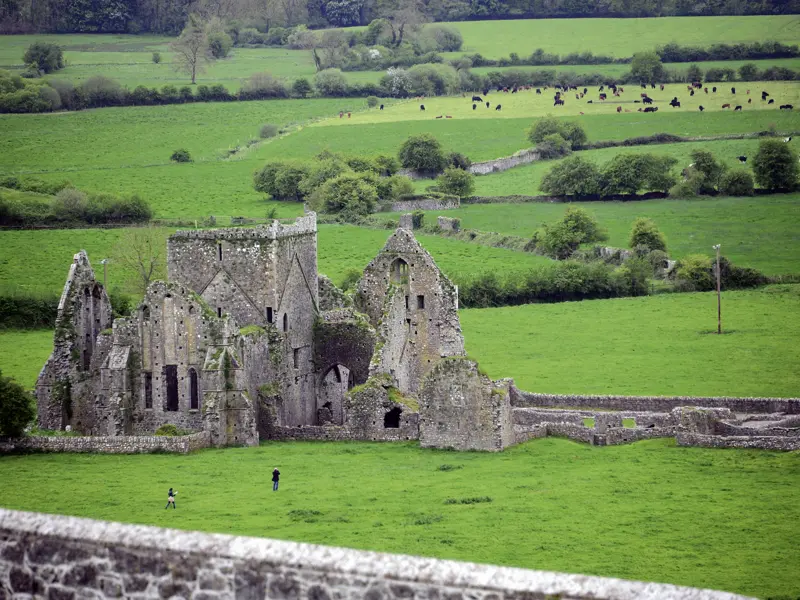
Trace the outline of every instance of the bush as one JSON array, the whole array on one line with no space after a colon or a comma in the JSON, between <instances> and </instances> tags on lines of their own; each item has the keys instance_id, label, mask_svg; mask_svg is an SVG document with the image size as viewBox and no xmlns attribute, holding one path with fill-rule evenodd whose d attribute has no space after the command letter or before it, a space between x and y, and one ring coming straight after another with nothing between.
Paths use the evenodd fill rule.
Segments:
<instances>
[{"instance_id":1,"label":"bush","mask_svg":"<svg viewBox=\"0 0 800 600\"><path fill-rule=\"evenodd\" d=\"M300 187L303 180L308 174L309 170L306 165L291 163L286 163L282 168L277 171L274 181L274 193L270 194L277 200L303 201L304 195Z\"/></svg>"},{"instance_id":2,"label":"bush","mask_svg":"<svg viewBox=\"0 0 800 600\"><path fill-rule=\"evenodd\" d=\"M762 187L769 190L780 190L791 191L797 186L799 169L797 155L789 145L778 139L765 139L760 142L758 151L753 161L753 170L756 182Z\"/></svg>"},{"instance_id":3,"label":"bush","mask_svg":"<svg viewBox=\"0 0 800 600\"><path fill-rule=\"evenodd\" d=\"M433 174L437 174L443 171L447 165L447 161L444 155L439 142L430 134L425 133L420 135L409 137L402 145L399 151L398 155L401 165L405 168L425 173Z\"/></svg>"},{"instance_id":4,"label":"bush","mask_svg":"<svg viewBox=\"0 0 800 600\"><path fill-rule=\"evenodd\" d=\"M642 245L650 251L658 250L666 253L667 248L665 236L658 229L656 225L651 219L640 217L634 221L629 242L629 248L636 248Z\"/></svg>"},{"instance_id":5,"label":"bush","mask_svg":"<svg viewBox=\"0 0 800 600\"><path fill-rule=\"evenodd\" d=\"M330 157L315 161L304 178L300 185L300 192L306 196L310 196L327 181L336 177L349 170L348 166L338 157L334 155ZM312 200L312 204L322 206L316 200Z\"/></svg>"},{"instance_id":6,"label":"bush","mask_svg":"<svg viewBox=\"0 0 800 600\"><path fill-rule=\"evenodd\" d=\"M263 139L271 138L277 136L279 132L279 129L277 125L269 123L262 125L260 132L260 137Z\"/></svg>"},{"instance_id":7,"label":"bush","mask_svg":"<svg viewBox=\"0 0 800 600\"><path fill-rule=\"evenodd\" d=\"M87 195L83 192L74 188L65 188L57 193L53 202L53 212L58 219L66 221L77 221L82 219L86 213L88 203Z\"/></svg>"},{"instance_id":8,"label":"bush","mask_svg":"<svg viewBox=\"0 0 800 600\"><path fill-rule=\"evenodd\" d=\"M359 156L351 156L344 159L345 164L355 172L363 173L370 172L378 174L379 169L373 160Z\"/></svg>"},{"instance_id":9,"label":"bush","mask_svg":"<svg viewBox=\"0 0 800 600\"><path fill-rule=\"evenodd\" d=\"M539 153L542 159L551 159L563 157L571 153L571 146L559 133L554 133L546 136L541 142L536 145L536 149Z\"/></svg>"},{"instance_id":10,"label":"bush","mask_svg":"<svg viewBox=\"0 0 800 600\"><path fill-rule=\"evenodd\" d=\"M379 177L375 182L378 197L381 202L389 202L399 200L401 197L413 194L413 186L412 182L408 177L399 175L394 175L387 177Z\"/></svg>"},{"instance_id":11,"label":"bush","mask_svg":"<svg viewBox=\"0 0 800 600\"><path fill-rule=\"evenodd\" d=\"M599 194L601 189L601 175L597 166L593 163L585 160L579 156L572 156L554 165L544 176L539 187L547 194L559 196L566 195L580 197L595 196Z\"/></svg>"},{"instance_id":12,"label":"bush","mask_svg":"<svg viewBox=\"0 0 800 600\"><path fill-rule=\"evenodd\" d=\"M32 422L36 415L33 398L23 387L10 378L3 377L0 371L0 436L18 437L24 433L26 427Z\"/></svg>"},{"instance_id":13,"label":"bush","mask_svg":"<svg viewBox=\"0 0 800 600\"><path fill-rule=\"evenodd\" d=\"M244 100L252 100L270 98L283 98L288 96L286 88L283 82L266 72L262 72L251 75L243 85L238 94L239 99Z\"/></svg>"},{"instance_id":14,"label":"bush","mask_svg":"<svg viewBox=\"0 0 800 600\"><path fill-rule=\"evenodd\" d=\"M340 69L332 68L334 69L326 69L317 73L314 77L314 84L319 95L323 96L342 97L347 95L347 82L345 77L342 73Z\"/></svg>"},{"instance_id":15,"label":"bush","mask_svg":"<svg viewBox=\"0 0 800 600\"><path fill-rule=\"evenodd\" d=\"M424 31L425 35L434 41L436 45L436 49L443 52L452 52L459 51L463 44L463 38L461 33L455 26L440 24L426 26Z\"/></svg>"},{"instance_id":16,"label":"bush","mask_svg":"<svg viewBox=\"0 0 800 600\"><path fill-rule=\"evenodd\" d=\"M600 228L595 220L583 209L571 206L566 209L564 216L561 221L551 225L546 224L533 235L532 242L538 252L557 259L566 259L575 252L581 244L605 240L608 236Z\"/></svg>"},{"instance_id":17,"label":"bush","mask_svg":"<svg viewBox=\"0 0 800 600\"><path fill-rule=\"evenodd\" d=\"M96 107L115 106L123 104L124 92L119 83L114 80L104 76L93 76L81 84L80 89L81 93L85 96L87 105L91 107Z\"/></svg>"},{"instance_id":18,"label":"bush","mask_svg":"<svg viewBox=\"0 0 800 600\"><path fill-rule=\"evenodd\" d=\"M228 34L223 31L213 31L208 36L208 46L210 54L215 58L219 59L227 57L233 45L233 40Z\"/></svg>"},{"instance_id":19,"label":"bush","mask_svg":"<svg viewBox=\"0 0 800 600\"><path fill-rule=\"evenodd\" d=\"M318 200L324 212L338 214L346 221L356 221L360 218L370 214L374 211L378 200L378 195L375 185L364 175L353 173L345 173L324 183L318 193Z\"/></svg>"},{"instance_id":20,"label":"bush","mask_svg":"<svg viewBox=\"0 0 800 600\"><path fill-rule=\"evenodd\" d=\"M447 163L449 166L466 171L468 171L472 164L472 161L466 156L458 152L451 152L446 156Z\"/></svg>"},{"instance_id":21,"label":"bush","mask_svg":"<svg viewBox=\"0 0 800 600\"><path fill-rule=\"evenodd\" d=\"M169 424L164 424L158 427L154 434L157 436L178 436L182 434L176 425L167 423Z\"/></svg>"},{"instance_id":22,"label":"bush","mask_svg":"<svg viewBox=\"0 0 800 600\"><path fill-rule=\"evenodd\" d=\"M641 83L657 83L665 80L665 72L659 54L653 51L634 53L631 62L631 78L635 81Z\"/></svg>"},{"instance_id":23,"label":"bush","mask_svg":"<svg viewBox=\"0 0 800 600\"><path fill-rule=\"evenodd\" d=\"M692 150L691 155L693 163L689 168L700 175L699 182L699 193L704 194L712 193L716 191L720 183L721 178L727 166L717 161L711 152L699 150Z\"/></svg>"},{"instance_id":24,"label":"bush","mask_svg":"<svg viewBox=\"0 0 800 600\"><path fill-rule=\"evenodd\" d=\"M378 97L374 96L368 96L366 100L368 108L372 108L376 107L379 103L379 101Z\"/></svg>"},{"instance_id":25,"label":"bush","mask_svg":"<svg viewBox=\"0 0 800 600\"><path fill-rule=\"evenodd\" d=\"M437 186L440 192L456 195L462 198L471 196L474 192L474 176L467 171L453 167L448 167L437 179Z\"/></svg>"},{"instance_id":26,"label":"bush","mask_svg":"<svg viewBox=\"0 0 800 600\"><path fill-rule=\"evenodd\" d=\"M408 93L415 96L436 96L453 94L459 91L460 85L460 79L455 69L451 65L437 64L416 64L407 71L409 84Z\"/></svg>"},{"instance_id":27,"label":"bush","mask_svg":"<svg viewBox=\"0 0 800 600\"><path fill-rule=\"evenodd\" d=\"M571 149L575 149L579 148L585 144L587 140L587 136L583 128L577 122L565 122L548 115L548 116L538 119L528 131L528 139L533 143L537 145L543 142L547 136L558 134L565 140L569 142Z\"/></svg>"},{"instance_id":28,"label":"bush","mask_svg":"<svg viewBox=\"0 0 800 600\"><path fill-rule=\"evenodd\" d=\"M301 98L305 98L313 92L313 88L310 82L305 78L298 78L293 82L292 87L292 91L294 95Z\"/></svg>"},{"instance_id":29,"label":"bush","mask_svg":"<svg viewBox=\"0 0 800 600\"><path fill-rule=\"evenodd\" d=\"M400 167L399 161L394 157L386 155L378 155L373 159L378 170L378 174L384 176L390 176L396 174Z\"/></svg>"},{"instance_id":30,"label":"bush","mask_svg":"<svg viewBox=\"0 0 800 600\"><path fill-rule=\"evenodd\" d=\"M44 73L50 73L64 68L63 55L63 51L58 45L45 42L35 42L28 47L23 56L24 63Z\"/></svg>"},{"instance_id":31,"label":"bush","mask_svg":"<svg viewBox=\"0 0 800 600\"><path fill-rule=\"evenodd\" d=\"M192 162L189 151L185 149L179 149L174 151L170 157L170 160L174 162L185 163Z\"/></svg>"},{"instance_id":32,"label":"bush","mask_svg":"<svg viewBox=\"0 0 800 600\"><path fill-rule=\"evenodd\" d=\"M688 291L709 291L715 288L715 283L711 259L707 256L695 254L686 256L678 261L674 270L676 282L676 286L680 289Z\"/></svg>"},{"instance_id":33,"label":"bush","mask_svg":"<svg viewBox=\"0 0 800 600\"><path fill-rule=\"evenodd\" d=\"M762 273L752 268L736 267L725 257L721 255L720 260L721 284L724 289L741 289L757 287L765 285L769 282L769 278Z\"/></svg>"},{"instance_id":34,"label":"bush","mask_svg":"<svg viewBox=\"0 0 800 600\"><path fill-rule=\"evenodd\" d=\"M754 180L752 174L748 171L744 169L736 169L725 172L720 181L719 190L722 194L729 196L752 196L754 191Z\"/></svg>"},{"instance_id":35,"label":"bush","mask_svg":"<svg viewBox=\"0 0 800 600\"><path fill-rule=\"evenodd\" d=\"M153 52L151 58L153 63L158 65L161 61L161 56L160 52Z\"/></svg>"},{"instance_id":36,"label":"bush","mask_svg":"<svg viewBox=\"0 0 800 600\"><path fill-rule=\"evenodd\" d=\"M676 177L670 173L670 169L678 160L668 156L658 156L650 154L637 154L627 153L616 155L603 169L603 195L626 194L636 194L640 189L666 191L676 184Z\"/></svg>"}]
</instances>

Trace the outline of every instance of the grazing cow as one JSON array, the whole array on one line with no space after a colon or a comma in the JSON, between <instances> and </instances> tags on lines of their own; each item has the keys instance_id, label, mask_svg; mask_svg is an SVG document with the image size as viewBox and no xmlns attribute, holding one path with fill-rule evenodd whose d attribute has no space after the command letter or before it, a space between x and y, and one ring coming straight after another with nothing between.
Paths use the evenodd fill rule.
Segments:
<instances>
[{"instance_id":1,"label":"grazing cow","mask_svg":"<svg viewBox=\"0 0 800 600\"><path fill-rule=\"evenodd\" d=\"M588 100L587 103L590 104L594 102L592 100Z\"/></svg>"},{"instance_id":2,"label":"grazing cow","mask_svg":"<svg viewBox=\"0 0 800 600\"><path fill-rule=\"evenodd\" d=\"M769 99L768 104L768 105L770 104L774 104L774 99Z\"/></svg>"},{"instance_id":3,"label":"grazing cow","mask_svg":"<svg viewBox=\"0 0 800 600\"><path fill-rule=\"evenodd\" d=\"M647 88L646 84L642 83L644 84L641 84L641 88L643 89L647 89Z\"/></svg>"},{"instance_id":4,"label":"grazing cow","mask_svg":"<svg viewBox=\"0 0 800 600\"><path fill-rule=\"evenodd\" d=\"M488 102L484 103L486 104L486 108L490 108L490 103Z\"/></svg>"},{"instance_id":5,"label":"grazing cow","mask_svg":"<svg viewBox=\"0 0 800 600\"><path fill-rule=\"evenodd\" d=\"M440 115L434 118L438 119L442 119L443 117L443 115Z\"/></svg>"},{"instance_id":6,"label":"grazing cow","mask_svg":"<svg viewBox=\"0 0 800 600\"><path fill-rule=\"evenodd\" d=\"M655 107L649 106L645 108L643 112L647 113L648 112L656 112L658 109L658 107Z\"/></svg>"},{"instance_id":7,"label":"grazing cow","mask_svg":"<svg viewBox=\"0 0 800 600\"><path fill-rule=\"evenodd\" d=\"M746 92L747 95L751 94L750 93L750 89L747 89Z\"/></svg>"},{"instance_id":8,"label":"grazing cow","mask_svg":"<svg viewBox=\"0 0 800 600\"><path fill-rule=\"evenodd\" d=\"M616 109L617 114L622 112L622 108L623 107L619 106Z\"/></svg>"},{"instance_id":9,"label":"grazing cow","mask_svg":"<svg viewBox=\"0 0 800 600\"><path fill-rule=\"evenodd\" d=\"M702 113L705 110L703 106L701 105L700 104L699 109Z\"/></svg>"},{"instance_id":10,"label":"grazing cow","mask_svg":"<svg viewBox=\"0 0 800 600\"><path fill-rule=\"evenodd\" d=\"M780 105L779 109L782 110L793 110L793 105L791 104L786 104L784 105Z\"/></svg>"},{"instance_id":11,"label":"grazing cow","mask_svg":"<svg viewBox=\"0 0 800 600\"><path fill-rule=\"evenodd\" d=\"M642 99L642 103L644 104L648 104L648 105L653 103L653 99L646 96Z\"/></svg>"},{"instance_id":12,"label":"grazing cow","mask_svg":"<svg viewBox=\"0 0 800 600\"><path fill-rule=\"evenodd\" d=\"M731 87L731 92L734 96L736 93L736 89L735 87Z\"/></svg>"},{"instance_id":13,"label":"grazing cow","mask_svg":"<svg viewBox=\"0 0 800 600\"><path fill-rule=\"evenodd\" d=\"M580 94L576 93L575 96L576 99L580 99Z\"/></svg>"},{"instance_id":14,"label":"grazing cow","mask_svg":"<svg viewBox=\"0 0 800 600\"><path fill-rule=\"evenodd\" d=\"M643 109L641 107L637 109L637 112L642 112Z\"/></svg>"},{"instance_id":15,"label":"grazing cow","mask_svg":"<svg viewBox=\"0 0 800 600\"><path fill-rule=\"evenodd\" d=\"M644 98L648 97L647 93L640 93L640 98Z\"/></svg>"},{"instance_id":16,"label":"grazing cow","mask_svg":"<svg viewBox=\"0 0 800 600\"><path fill-rule=\"evenodd\" d=\"M382 103L380 106L380 110L384 110L384 106Z\"/></svg>"},{"instance_id":17,"label":"grazing cow","mask_svg":"<svg viewBox=\"0 0 800 600\"><path fill-rule=\"evenodd\" d=\"M599 91L603 92L602 91L604 90L604 86L602 84L599 88Z\"/></svg>"},{"instance_id":18,"label":"grazing cow","mask_svg":"<svg viewBox=\"0 0 800 600\"><path fill-rule=\"evenodd\" d=\"M748 103L749 105L752 101L752 98L748 98Z\"/></svg>"},{"instance_id":19,"label":"grazing cow","mask_svg":"<svg viewBox=\"0 0 800 600\"><path fill-rule=\"evenodd\" d=\"M475 110L476 110L476 106L477 106L476 104L472 104L472 109Z\"/></svg>"},{"instance_id":20,"label":"grazing cow","mask_svg":"<svg viewBox=\"0 0 800 600\"><path fill-rule=\"evenodd\" d=\"M678 97L673 97L669 104L673 107L680 107L680 103L677 98Z\"/></svg>"},{"instance_id":21,"label":"grazing cow","mask_svg":"<svg viewBox=\"0 0 800 600\"><path fill-rule=\"evenodd\" d=\"M694 90L693 88L690 92L690 96L694 96Z\"/></svg>"},{"instance_id":22,"label":"grazing cow","mask_svg":"<svg viewBox=\"0 0 800 600\"><path fill-rule=\"evenodd\" d=\"M554 101L554 106L561 106L565 105L565 104L564 100L559 98Z\"/></svg>"},{"instance_id":23,"label":"grazing cow","mask_svg":"<svg viewBox=\"0 0 800 600\"><path fill-rule=\"evenodd\" d=\"M482 98L479 96L472 96L472 102L483 102Z\"/></svg>"},{"instance_id":24,"label":"grazing cow","mask_svg":"<svg viewBox=\"0 0 800 600\"><path fill-rule=\"evenodd\" d=\"M583 88L583 94L586 95L584 94L588 93L588 88Z\"/></svg>"},{"instance_id":25,"label":"grazing cow","mask_svg":"<svg viewBox=\"0 0 800 600\"><path fill-rule=\"evenodd\" d=\"M420 106L420 110L423 111L425 111L426 110L424 105L421 104Z\"/></svg>"},{"instance_id":26,"label":"grazing cow","mask_svg":"<svg viewBox=\"0 0 800 600\"><path fill-rule=\"evenodd\" d=\"M489 91L489 89L485 89L483 92L483 94L484 96L488 95Z\"/></svg>"},{"instance_id":27,"label":"grazing cow","mask_svg":"<svg viewBox=\"0 0 800 600\"><path fill-rule=\"evenodd\" d=\"M664 84L660 84L660 91L664 91L664 86L665 88Z\"/></svg>"},{"instance_id":28,"label":"grazing cow","mask_svg":"<svg viewBox=\"0 0 800 600\"><path fill-rule=\"evenodd\" d=\"M450 119L453 117L450 115L446 115L445 117L446 119Z\"/></svg>"},{"instance_id":29,"label":"grazing cow","mask_svg":"<svg viewBox=\"0 0 800 600\"><path fill-rule=\"evenodd\" d=\"M716 86L712 87L712 92L715 93L717 92L717 88L715 87Z\"/></svg>"},{"instance_id":30,"label":"grazing cow","mask_svg":"<svg viewBox=\"0 0 800 600\"><path fill-rule=\"evenodd\" d=\"M540 88L536 88L535 92L540 95L541 94L541 90Z\"/></svg>"},{"instance_id":31,"label":"grazing cow","mask_svg":"<svg viewBox=\"0 0 800 600\"><path fill-rule=\"evenodd\" d=\"M732 106L728 103L726 103L722 105L722 109L730 108Z\"/></svg>"},{"instance_id":32,"label":"grazing cow","mask_svg":"<svg viewBox=\"0 0 800 600\"><path fill-rule=\"evenodd\" d=\"M657 86L653 83L651 83L651 89L655 89L656 87Z\"/></svg>"},{"instance_id":33,"label":"grazing cow","mask_svg":"<svg viewBox=\"0 0 800 600\"><path fill-rule=\"evenodd\" d=\"M496 111L500 111L501 110L501 106L502 105L498 104L495 109ZM560 102L563 104L563 101Z\"/></svg>"},{"instance_id":34,"label":"grazing cow","mask_svg":"<svg viewBox=\"0 0 800 600\"><path fill-rule=\"evenodd\" d=\"M792 136L790 136L788 137L783 139L784 142L787 143L791 142L792 138Z\"/></svg>"},{"instance_id":35,"label":"grazing cow","mask_svg":"<svg viewBox=\"0 0 800 600\"><path fill-rule=\"evenodd\" d=\"M737 157L740 163L746 163L747 159L747 157L742 155Z\"/></svg>"},{"instance_id":36,"label":"grazing cow","mask_svg":"<svg viewBox=\"0 0 800 600\"><path fill-rule=\"evenodd\" d=\"M742 110L742 106L741 105L737 105L736 107L735 105L734 111L740 111Z\"/></svg>"},{"instance_id":37,"label":"grazing cow","mask_svg":"<svg viewBox=\"0 0 800 600\"><path fill-rule=\"evenodd\" d=\"M764 91L763 90L761 94L762 96L762 100L766 100L766 98L770 95L768 92Z\"/></svg>"},{"instance_id":38,"label":"grazing cow","mask_svg":"<svg viewBox=\"0 0 800 600\"><path fill-rule=\"evenodd\" d=\"M601 93L600 95L599 93L599 99L604 101L605 99L606 101L607 95L605 93Z\"/></svg>"},{"instance_id":39,"label":"grazing cow","mask_svg":"<svg viewBox=\"0 0 800 600\"><path fill-rule=\"evenodd\" d=\"M708 87L705 87L704 89L704 93L708 94Z\"/></svg>"},{"instance_id":40,"label":"grazing cow","mask_svg":"<svg viewBox=\"0 0 800 600\"><path fill-rule=\"evenodd\" d=\"M687 91L691 91L693 88L694 87L690 85L688 86L687 87Z\"/></svg>"}]
</instances>

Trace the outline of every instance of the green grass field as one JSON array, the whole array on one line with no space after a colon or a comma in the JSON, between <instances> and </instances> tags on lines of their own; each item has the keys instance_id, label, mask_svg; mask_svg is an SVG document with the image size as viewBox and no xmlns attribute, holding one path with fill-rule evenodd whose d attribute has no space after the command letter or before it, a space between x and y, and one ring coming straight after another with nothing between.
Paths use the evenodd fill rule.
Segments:
<instances>
[{"instance_id":1,"label":"green grass field","mask_svg":"<svg viewBox=\"0 0 800 600\"><path fill-rule=\"evenodd\" d=\"M52 351L53 339L53 330L28 330L24 331L0 330L0 369L3 377L12 377L27 389L33 389L40 371Z\"/></svg>"},{"instance_id":2,"label":"green grass field","mask_svg":"<svg viewBox=\"0 0 800 600\"><path fill-rule=\"evenodd\" d=\"M716 396L720 395L800 397L800 350L795 342L800 334L800 285L781 285L754 291L722 292L723 336L716 335L717 302L715 293L672 294L646 297L487 309L461 310L460 315L468 353L479 361L492 378L513 377L520 388L538 392L592 394Z\"/></svg>"},{"instance_id":3,"label":"green grass field","mask_svg":"<svg viewBox=\"0 0 800 600\"><path fill-rule=\"evenodd\" d=\"M800 591L793 565L799 563L800 463L794 454L744 450L731 451L676 447L672 440L654 440L627 446L593 447L559 439L536 440L497 454L422 450L414 443L272 443L249 449L204 450L188 456L37 455L0 457L0 480L15 482L0 487L0 506L184 529L231 533L558 571L657 581L725 590L762 597L794 598ZM177 510L163 510L169 486L178 490ZM282 472L280 492L272 493L269 473L276 465ZM446 504L447 499L491 498L474 504Z\"/></svg>"},{"instance_id":4,"label":"green grass field","mask_svg":"<svg viewBox=\"0 0 800 600\"><path fill-rule=\"evenodd\" d=\"M617 247L628 247L632 222L639 216L652 218L667 238L669 255L674 259L695 253L713 255L712 245L721 243L723 253L737 265L755 268L769 275L800 273L800 235L796 227L800 220L800 193L771 196L682 200L670 199L633 202L589 202L580 204L607 230L609 238L606 244ZM447 211L446 216L461 218L462 227L529 238L541 224L560 220L566 207L562 204L542 203L520 204L486 204L464 205L458 210ZM428 220L433 219L443 211L426 212Z\"/></svg>"}]
</instances>

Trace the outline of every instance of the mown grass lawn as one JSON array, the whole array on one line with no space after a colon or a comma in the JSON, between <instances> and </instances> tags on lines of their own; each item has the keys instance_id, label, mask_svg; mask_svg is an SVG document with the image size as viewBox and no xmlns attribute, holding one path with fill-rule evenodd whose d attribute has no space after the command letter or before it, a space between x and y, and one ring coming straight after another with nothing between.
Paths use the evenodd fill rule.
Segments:
<instances>
[{"instance_id":1,"label":"mown grass lawn","mask_svg":"<svg viewBox=\"0 0 800 600\"><path fill-rule=\"evenodd\" d=\"M653 440L628 446L592 447L558 439L536 440L497 454L421 450L416 443L267 443L258 448L201 451L188 456L37 455L0 457L0 504L4 507L186 529L240 534L550 570L657 581L727 590L762 597L796 598L800 590L794 566L799 563L800 464L795 453L677 448L672 440ZM178 489L177 510L164 510L168 487ZM273 494L269 474L277 466L282 473L280 490ZM470 504L446 504L447 500L491 499Z\"/></svg>"},{"instance_id":2,"label":"mown grass lawn","mask_svg":"<svg viewBox=\"0 0 800 600\"><path fill-rule=\"evenodd\" d=\"M493 378L513 377L521 389L539 392L583 394L800 397L800 349L796 343L800 333L800 285L778 285L752 291L722 292L723 335L717 335L717 298L715 293L670 294L646 297L463 310L459 313L468 351Z\"/></svg>"}]
</instances>

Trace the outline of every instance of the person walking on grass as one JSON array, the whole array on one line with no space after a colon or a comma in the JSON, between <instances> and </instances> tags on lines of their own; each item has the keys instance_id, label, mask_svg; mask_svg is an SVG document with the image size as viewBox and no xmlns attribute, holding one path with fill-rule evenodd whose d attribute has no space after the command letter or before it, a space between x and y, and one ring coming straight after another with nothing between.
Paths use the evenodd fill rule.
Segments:
<instances>
[{"instance_id":1,"label":"person walking on grass","mask_svg":"<svg viewBox=\"0 0 800 600\"><path fill-rule=\"evenodd\" d=\"M173 509L176 509L175 498L176 493L177 495L177 491L173 492L173 488L169 488L168 495L168 501L165 507L166 510L172 503Z\"/></svg>"},{"instance_id":2,"label":"person walking on grass","mask_svg":"<svg viewBox=\"0 0 800 600\"><path fill-rule=\"evenodd\" d=\"M279 478L280 474L279 469L275 468L272 473L273 489L273 491L278 491L279 483Z\"/></svg>"}]
</instances>

